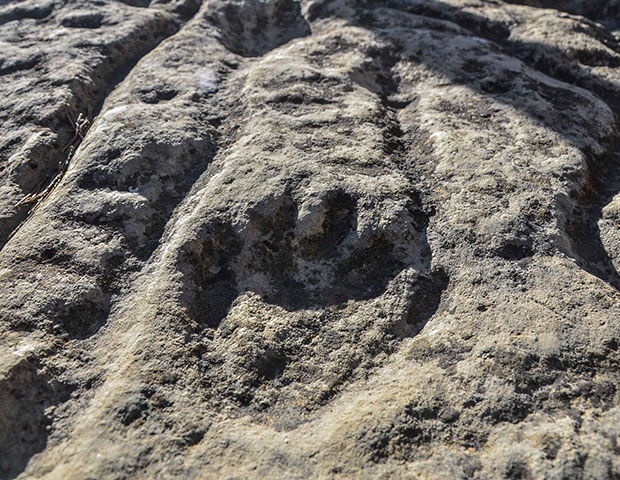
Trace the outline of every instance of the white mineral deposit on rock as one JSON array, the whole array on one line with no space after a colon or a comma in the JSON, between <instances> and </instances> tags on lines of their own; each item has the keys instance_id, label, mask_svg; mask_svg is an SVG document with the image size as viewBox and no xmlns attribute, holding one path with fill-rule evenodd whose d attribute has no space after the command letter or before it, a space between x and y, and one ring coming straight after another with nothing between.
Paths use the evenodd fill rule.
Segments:
<instances>
[{"instance_id":1,"label":"white mineral deposit on rock","mask_svg":"<svg viewBox=\"0 0 620 480\"><path fill-rule=\"evenodd\" d=\"M212 93L217 91L218 87L217 78L214 72L207 68L201 68L198 72L196 76L197 82L198 87L208 93Z\"/></svg>"}]
</instances>

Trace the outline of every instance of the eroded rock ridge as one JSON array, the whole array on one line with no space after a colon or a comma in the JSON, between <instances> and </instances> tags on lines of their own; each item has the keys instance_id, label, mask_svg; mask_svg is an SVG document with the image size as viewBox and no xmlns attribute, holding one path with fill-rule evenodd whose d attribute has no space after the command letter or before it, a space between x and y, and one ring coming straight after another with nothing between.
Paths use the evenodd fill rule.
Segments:
<instances>
[{"instance_id":1,"label":"eroded rock ridge","mask_svg":"<svg viewBox=\"0 0 620 480\"><path fill-rule=\"evenodd\" d=\"M25 0L0 2L0 116L3 126L0 157L0 479L241 478L620 479L620 399L619 394L620 270L620 4L614 1L384 0Z\"/></svg>"}]
</instances>

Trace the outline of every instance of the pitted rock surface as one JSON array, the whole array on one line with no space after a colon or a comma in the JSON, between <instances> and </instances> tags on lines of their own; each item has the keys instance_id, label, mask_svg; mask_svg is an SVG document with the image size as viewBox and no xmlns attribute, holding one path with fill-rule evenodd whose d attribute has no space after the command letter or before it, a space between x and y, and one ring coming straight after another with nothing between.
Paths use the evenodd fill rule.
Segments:
<instances>
[{"instance_id":1,"label":"pitted rock surface","mask_svg":"<svg viewBox=\"0 0 620 480\"><path fill-rule=\"evenodd\" d=\"M620 129L620 5L617 1L383 0L24 0L0 2L0 116L3 126L0 157L0 479L245 478L405 479L620 479Z\"/></svg>"}]
</instances>

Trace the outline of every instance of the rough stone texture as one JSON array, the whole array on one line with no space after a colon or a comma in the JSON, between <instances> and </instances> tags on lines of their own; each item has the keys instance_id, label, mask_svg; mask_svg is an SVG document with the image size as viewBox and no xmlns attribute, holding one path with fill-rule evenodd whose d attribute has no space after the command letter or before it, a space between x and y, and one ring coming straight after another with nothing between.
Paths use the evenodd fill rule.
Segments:
<instances>
[{"instance_id":1,"label":"rough stone texture","mask_svg":"<svg viewBox=\"0 0 620 480\"><path fill-rule=\"evenodd\" d=\"M201 478L620 479L620 275L620 136L620 4L614 1L382 0L122 0L0 0L0 117L3 129L0 147L0 478L47 479Z\"/></svg>"}]
</instances>

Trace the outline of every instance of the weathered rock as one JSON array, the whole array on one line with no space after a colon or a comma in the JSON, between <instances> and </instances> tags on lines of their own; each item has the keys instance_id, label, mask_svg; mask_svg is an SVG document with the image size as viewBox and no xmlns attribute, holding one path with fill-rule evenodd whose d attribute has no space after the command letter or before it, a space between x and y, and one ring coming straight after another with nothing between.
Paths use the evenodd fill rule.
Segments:
<instances>
[{"instance_id":1,"label":"weathered rock","mask_svg":"<svg viewBox=\"0 0 620 480\"><path fill-rule=\"evenodd\" d=\"M262 0L39 2L23 1L0 7L3 140L0 147L0 478L499 478L620 478L619 318L620 312L620 180L617 115L620 111L620 63L615 2L606 2L605 18L586 1L557 2L561 10L543 9L552 2L504 2L489 0Z\"/></svg>"}]
</instances>

